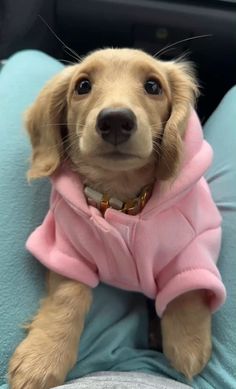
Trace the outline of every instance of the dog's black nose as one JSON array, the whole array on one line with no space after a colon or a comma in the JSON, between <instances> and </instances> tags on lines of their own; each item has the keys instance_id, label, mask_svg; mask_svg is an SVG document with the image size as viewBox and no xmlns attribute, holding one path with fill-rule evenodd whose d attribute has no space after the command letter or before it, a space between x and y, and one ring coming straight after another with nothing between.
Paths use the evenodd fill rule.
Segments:
<instances>
[{"instance_id":1,"label":"dog's black nose","mask_svg":"<svg viewBox=\"0 0 236 389\"><path fill-rule=\"evenodd\" d=\"M102 137L105 141L110 143L114 145L118 145L125 142L129 139L131 135L136 129L136 118L134 113L130 109L122 108L116 109L108 108L102 110L99 114L97 118L97 125L96 127L97 131Z\"/></svg>"}]
</instances>

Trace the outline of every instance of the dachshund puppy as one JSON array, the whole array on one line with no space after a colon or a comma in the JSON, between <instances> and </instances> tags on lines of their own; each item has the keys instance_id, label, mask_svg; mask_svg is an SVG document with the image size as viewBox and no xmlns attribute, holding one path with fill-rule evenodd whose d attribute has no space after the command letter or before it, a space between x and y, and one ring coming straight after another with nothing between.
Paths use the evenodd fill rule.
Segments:
<instances>
[{"instance_id":1,"label":"dachshund puppy","mask_svg":"<svg viewBox=\"0 0 236 389\"><path fill-rule=\"evenodd\" d=\"M80 338L92 299L91 289L101 281L128 290L138 291L155 300L156 312L161 318L164 353L174 368L190 378L202 371L211 356L211 315L225 300L225 291L216 264L220 248L221 230L221 219L203 175L212 161L212 150L203 137L201 127L193 107L198 90L190 64L176 61L168 62L157 60L139 50L123 49L105 49L90 54L80 63L67 67L47 84L27 113L26 124L32 145L32 161L28 176L30 180L50 176L52 189L50 209L42 224L28 238L27 247L50 271L48 277L48 294L28 328L28 335L17 348L10 362L9 379L11 389L48 389L61 384L76 361Z\"/></svg>"}]
</instances>

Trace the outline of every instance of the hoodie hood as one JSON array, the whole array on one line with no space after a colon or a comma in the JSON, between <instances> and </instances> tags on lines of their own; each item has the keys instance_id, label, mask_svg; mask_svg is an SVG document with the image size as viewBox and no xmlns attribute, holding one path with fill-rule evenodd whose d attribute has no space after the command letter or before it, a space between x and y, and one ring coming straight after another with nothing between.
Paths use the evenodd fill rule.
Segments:
<instances>
[{"instance_id":1,"label":"hoodie hood","mask_svg":"<svg viewBox=\"0 0 236 389\"><path fill-rule=\"evenodd\" d=\"M203 139L203 133L201 125L196 113L192 108L184 138L183 157L182 165L177 177L173 180L165 182L156 182L151 197L142 211L139 215L143 218L155 209L161 211L167 208L186 194L205 173L211 164L213 155L212 147ZM88 205L83 191L83 185L78 174L70 170L68 166L64 165L56 171L56 173L51 177L52 183L57 192L75 209L87 214L91 214L91 206ZM100 210L93 210L93 212L100 214Z\"/></svg>"}]
</instances>

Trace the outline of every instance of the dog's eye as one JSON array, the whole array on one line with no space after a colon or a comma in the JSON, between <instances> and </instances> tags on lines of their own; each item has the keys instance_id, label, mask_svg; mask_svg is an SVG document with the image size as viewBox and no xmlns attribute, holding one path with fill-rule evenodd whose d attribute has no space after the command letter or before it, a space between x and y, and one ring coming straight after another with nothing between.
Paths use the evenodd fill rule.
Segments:
<instances>
[{"instance_id":1,"label":"dog's eye","mask_svg":"<svg viewBox=\"0 0 236 389\"><path fill-rule=\"evenodd\" d=\"M77 83L77 84L75 88L76 93L79 95L87 94L91 91L92 87L91 83L89 79L83 79L81 80Z\"/></svg>"},{"instance_id":2,"label":"dog's eye","mask_svg":"<svg viewBox=\"0 0 236 389\"><path fill-rule=\"evenodd\" d=\"M145 89L148 94L157 95L161 95L162 93L162 88L160 82L154 79L149 79L145 82L144 87Z\"/></svg>"}]
</instances>

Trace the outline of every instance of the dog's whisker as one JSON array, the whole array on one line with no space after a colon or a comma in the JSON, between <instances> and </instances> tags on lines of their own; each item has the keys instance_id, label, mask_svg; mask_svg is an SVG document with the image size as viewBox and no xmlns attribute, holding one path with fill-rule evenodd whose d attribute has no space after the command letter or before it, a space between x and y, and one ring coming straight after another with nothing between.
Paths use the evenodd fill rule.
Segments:
<instances>
[{"instance_id":1,"label":"dog's whisker","mask_svg":"<svg viewBox=\"0 0 236 389\"><path fill-rule=\"evenodd\" d=\"M212 37L214 35L210 34L202 34L204 35L200 35L183 39L175 42L164 47L158 51L153 55L154 58L158 58L159 57L167 51L182 43L184 43L193 40L199 39Z\"/></svg>"},{"instance_id":2,"label":"dog's whisker","mask_svg":"<svg viewBox=\"0 0 236 389\"><path fill-rule=\"evenodd\" d=\"M157 138L153 139L152 143L154 151L155 151L159 154L161 151L162 150L161 145L159 141L160 140L162 139L160 137L157 141L156 139Z\"/></svg>"},{"instance_id":3,"label":"dog's whisker","mask_svg":"<svg viewBox=\"0 0 236 389\"><path fill-rule=\"evenodd\" d=\"M65 153L69 153L74 147L78 148L79 144L79 138L77 138L77 140L72 141L68 144L65 145L64 143L64 151Z\"/></svg>"},{"instance_id":4,"label":"dog's whisker","mask_svg":"<svg viewBox=\"0 0 236 389\"><path fill-rule=\"evenodd\" d=\"M160 154L160 150L156 149L153 145L153 150L159 157L161 153Z\"/></svg>"},{"instance_id":5,"label":"dog's whisker","mask_svg":"<svg viewBox=\"0 0 236 389\"><path fill-rule=\"evenodd\" d=\"M68 60L62 59L56 59L59 61L69 65L74 65L78 62L73 62Z\"/></svg>"},{"instance_id":6,"label":"dog's whisker","mask_svg":"<svg viewBox=\"0 0 236 389\"><path fill-rule=\"evenodd\" d=\"M77 122L55 122L56 123L52 122L54 123L44 123L43 126L47 126L60 125L80 125L83 123Z\"/></svg>"},{"instance_id":7,"label":"dog's whisker","mask_svg":"<svg viewBox=\"0 0 236 389\"><path fill-rule=\"evenodd\" d=\"M160 146L160 142L159 142L162 138L162 136L155 136L152 141L154 145L155 144L157 145Z\"/></svg>"},{"instance_id":8,"label":"dog's whisker","mask_svg":"<svg viewBox=\"0 0 236 389\"><path fill-rule=\"evenodd\" d=\"M167 120L159 122L159 125L165 125L168 121L170 119L167 119ZM151 125L156 125L156 123L151 123Z\"/></svg>"},{"instance_id":9,"label":"dog's whisker","mask_svg":"<svg viewBox=\"0 0 236 389\"><path fill-rule=\"evenodd\" d=\"M65 146L70 140L71 146L76 145L76 141L77 143L80 137L75 134L66 134L68 135L64 136L62 140L57 142L55 142L55 144L47 148L48 151L52 151L51 150L60 148L61 145L63 145L63 150L61 151L62 155L65 150Z\"/></svg>"},{"instance_id":10,"label":"dog's whisker","mask_svg":"<svg viewBox=\"0 0 236 389\"><path fill-rule=\"evenodd\" d=\"M163 128L161 127L153 127L155 126L151 127L154 131L155 129L156 134L155 132L155 137L160 138L162 138L163 134Z\"/></svg>"},{"instance_id":11,"label":"dog's whisker","mask_svg":"<svg viewBox=\"0 0 236 389\"><path fill-rule=\"evenodd\" d=\"M191 55L191 50L188 49L182 53L175 58L173 58L174 61L178 63L179 62L183 62L181 61L187 60L185 59Z\"/></svg>"},{"instance_id":12,"label":"dog's whisker","mask_svg":"<svg viewBox=\"0 0 236 389\"><path fill-rule=\"evenodd\" d=\"M50 150L57 149L63 144L69 140L69 134L67 134L63 139L54 143L55 144L47 148L47 150Z\"/></svg>"},{"instance_id":13,"label":"dog's whisker","mask_svg":"<svg viewBox=\"0 0 236 389\"><path fill-rule=\"evenodd\" d=\"M80 57L76 57L78 56L72 54L70 51L70 48L68 51L68 48L64 46L63 49L65 52L66 53L73 58L76 62L72 64L75 64L81 62L81 61Z\"/></svg>"},{"instance_id":14,"label":"dog's whisker","mask_svg":"<svg viewBox=\"0 0 236 389\"><path fill-rule=\"evenodd\" d=\"M159 150L161 150L161 145L159 143L155 142L153 142L153 147L154 147Z\"/></svg>"},{"instance_id":15,"label":"dog's whisker","mask_svg":"<svg viewBox=\"0 0 236 389\"><path fill-rule=\"evenodd\" d=\"M161 127L159 128L153 127L156 132L154 136L153 135L154 140L155 138L159 138L159 139L163 137L163 128ZM161 131L162 132L157 132L157 131Z\"/></svg>"},{"instance_id":16,"label":"dog's whisker","mask_svg":"<svg viewBox=\"0 0 236 389\"><path fill-rule=\"evenodd\" d=\"M77 61L80 62L82 61L82 59L75 50L72 49L67 45L65 43L56 33L52 28L41 15L37 15L57 40L62 44L63 48L67 49L68 50L67 53Z\"/></svg>"},{"instance_id":17,"label":"dog's whisker","mask_svg":"<svg viewBox=\"0 0 236 389\"><path fill-rule=\"evenodd\" d=\"M83 132L82 130L80 131L76 132L78 133L74 133L68 134L67 140L68 139L72 140L70 141L77 140L81 137L81 136Z\"/></svg>"},{"instance_id":18,"label":"dog's whisker","mask_svg":"<svg viewBox=\"0 0 236 389\"><path fill-rule=\"evenodd\" d=\"M60 147L62 143L63 142L58 142L53 145L54 146L47 147L47 151L49 151L49 152L55 149L57 150L61 148Z\"/></svg>"},{"instance_id":19,"label":"dog's whisker","mask_svg":"<svg viewBox=\"0 0 236 389\"><path fill-rule=\"evenodd\" d=\"M162 130L163 128L163 126L162 125L150 124L150 127L155 129L158 130Z\"/></svg>"}]
</instances>

